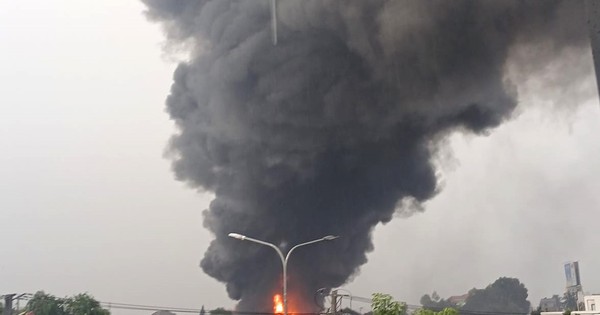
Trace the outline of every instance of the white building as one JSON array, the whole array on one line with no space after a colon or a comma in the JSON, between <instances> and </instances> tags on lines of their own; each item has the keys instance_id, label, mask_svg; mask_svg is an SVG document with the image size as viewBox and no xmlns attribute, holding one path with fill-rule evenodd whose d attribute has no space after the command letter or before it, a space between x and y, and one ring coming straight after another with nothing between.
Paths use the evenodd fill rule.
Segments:
<instances>
[{"instance_id":1,"label":"white building","mask_svg":"<svg viewBox=\"0 0 600 315\"><path fill-rule=\"evenodd\" d=\"M585 306L585 311L596 311L600 310L600 294L596 294L594 295L587 295L583 297L583 301Z\"/></svg>"},{"instance_id":2,"label":"white building","mask_svg":"<svg viewBox=\"0 0 600 315\"><path fill-rule=\"evenodd\" d=\"M579 305L583 304L585 309L584 310L572 311L570 315L600 315L600 294L596 294L592 295L585 295L583 298L583 302ZM541 312L541 315L564 315L563 311L554 311L552 312Z\"/></svg>"}]
</instances>

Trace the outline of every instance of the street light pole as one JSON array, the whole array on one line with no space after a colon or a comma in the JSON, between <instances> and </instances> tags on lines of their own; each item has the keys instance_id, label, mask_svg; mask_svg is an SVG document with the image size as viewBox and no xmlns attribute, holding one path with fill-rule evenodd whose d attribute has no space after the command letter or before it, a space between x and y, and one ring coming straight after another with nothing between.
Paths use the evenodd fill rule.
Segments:
<instances>
[{"instance_id":1,"label":"street light pole","mask_svg":"<svg viewBox=\"0 0 600 315\"><path fill-rule=\"evenodd\" d=\"M277 32L278 23L277 18L278 20L277 13L277 9L278 11L277 4L277 0L271 0L271 16L272 38L272 42L274 46L276 46L278 41L278 37Z\"/></svg>"},{"instance_id":2,"label":"street light pole","mask_svg":"<svg viewBox=\"0 0 600 315\"><path fill-rule=\"evenodd\" d=\"M274 244L263 241L249 237L236 233L229 233L228 236L242 241L246 240L266 246L270 247L276 251L281 261L283 270L283 307L284 315L288 315L287 300L287 263L289 259L292 252L296 249L300 247L312 244L323 241L329 241L337 239L339 236L328 235L324 237L310 241L298 244L294 246L290 249L285 257L279 248Z\"/></svg>"}]
</instances>

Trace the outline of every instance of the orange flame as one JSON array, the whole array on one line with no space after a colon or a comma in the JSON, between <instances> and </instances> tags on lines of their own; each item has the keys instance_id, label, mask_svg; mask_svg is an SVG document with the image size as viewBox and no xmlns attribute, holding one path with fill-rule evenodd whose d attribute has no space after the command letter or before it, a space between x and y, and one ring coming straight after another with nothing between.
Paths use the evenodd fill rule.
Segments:
<instances>
[{"instance_id":1,"label":"orange flame","mask_svg":"<svg viewBox=\"0 0 600 315\"><path fill-rule=\"evenodd\" d=\"M273 296L274 308L274 313L277 314L283 314L283 304L282 300L281 295L277 294Z\"/></svg>"}]
</instances>

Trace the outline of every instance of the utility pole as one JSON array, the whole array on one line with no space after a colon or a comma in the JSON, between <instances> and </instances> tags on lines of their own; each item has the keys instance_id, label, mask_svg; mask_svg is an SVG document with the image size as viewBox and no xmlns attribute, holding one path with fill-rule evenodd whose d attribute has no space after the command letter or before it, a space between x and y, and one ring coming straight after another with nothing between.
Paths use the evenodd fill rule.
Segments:
<instances>
[{"instance_id":1,"label":"utility pole","mask_svg":"<svg viewBox=\"0 0 600 315\"><path fill-rule=\"evenodd\" d=\"M274 46L276 46L278 42L277 28L278 26L278 9L278 5L277 0L271 0L271 17L272 37L272 42Z\"/></svg>"},{"instance_id":2,"label":"utility pole","mask_svg":"<svg viewBox=\"0 0 600 315\"><path fill-rule=\"evenodd\" d=\"M3 315L12 315L12 303L13 299L16 294L8 294L4 295L4 297L5 302L4 305Z\"/></svg>"},{"instance_id":3,"label":"utility pole","mask_svg":"<svg viewBox=\"0 0 600 315\"><path fill-rule=\"evenodd\" d=\"M336 315L337 313L337 304L338 294L338 290L333 290L331 294L331 311L332 315Z\"/></svg>"}]
</instances>

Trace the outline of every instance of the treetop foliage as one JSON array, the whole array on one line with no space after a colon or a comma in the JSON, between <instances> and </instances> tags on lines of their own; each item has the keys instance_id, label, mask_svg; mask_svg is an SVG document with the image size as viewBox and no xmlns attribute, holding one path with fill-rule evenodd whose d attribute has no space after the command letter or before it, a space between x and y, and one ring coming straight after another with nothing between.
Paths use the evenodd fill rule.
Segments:
<instances>
[{"instance_id":1,"label":"treetop foliage","mask_svg":"<svg viewBox=\"0 0 600 315\"><path fill-rule=\"evenodd\" d=\"M516 278L501 277L494 282L483 289L473 289L469 291L466 299L463 305L455 305L450 299L446 300L440 297L435 291L430 295L427 294L422 297L420 301L423 308L417 315L450 315L442 313L448 309L461 310L470 314L487 314L496 312L503 313L528 314L530 311L530 302L527 300L528 296L528 289Z\"/></svg>"},{"instance_id":2,"label":"treetop foliage","mask_svg":"<svg viewBox=\"0 0 600 315\"><path fill-rule=\"evenodd\" d=\"M232 311L227 310L221 307L218 308L213 310L212 309L209 313L212 315L216 315L214 314L221 315L231 315L232 313Z\"/></svg>"},{"instance_id":3,"label":"treetop foliage","mask_svg":"<svg viewBox=\"0 0 600 315\"><path fill-rule=\"evenodd\" d=\"M424 309L432 310L437 311L443 310L447 308L451 308L455 309L459 307L450 301L442 298L438 295L435 290L431 295L426 294L421 297L420 302Z\"/></svg>"},{"instance_id":4,"label":"treetop foliage","mask_svg":"<svg viewBox=\"0 0 600 315\"><path fill-rule=\"evenodd\" d=\"M402 302L394 301L391 295L380 293L374 293L372 296L372 305L373 315L406 315L407 311L407 305Z\"/></svg>"},{"instance_id":5,"label":"treetop foliage","mask_svg":"<svg viewBox=\"0 0 600 315\"><path fill-rule=\"evenodd\" d=\"M527 300L528 296L528 290L518 279L502 277L498 279L493 283L489 285L484 289L472 289L462 309L471 311L492 312L497 312L520 313L526 314L530 312L530 302Z\"/></svg>"},{"instance_id":6,"label":"treetop foliage","mask_svg":"<svg viewBox=\"0 0 600 315\"><path fill-rule=\"evenodd\" d=\"M437 312L429 309L417 309L413 315L459 315L459 313L456 309L452 308L445 308L442 310Z\"/></svg>"},{"instance_id":7,"label":"treetop foliage","mask_svg":"<svg viewBox=\"0 0 600 315\"><path fill-rule=\"evenodd\" d=\"M31 312L35 315L110 315L109 311L101 307L100 303L87 293L80 294L64 298L58 298L43 291L37 291L27 304L26 309L27 312Z\"/></svg>"}]
</instances>

